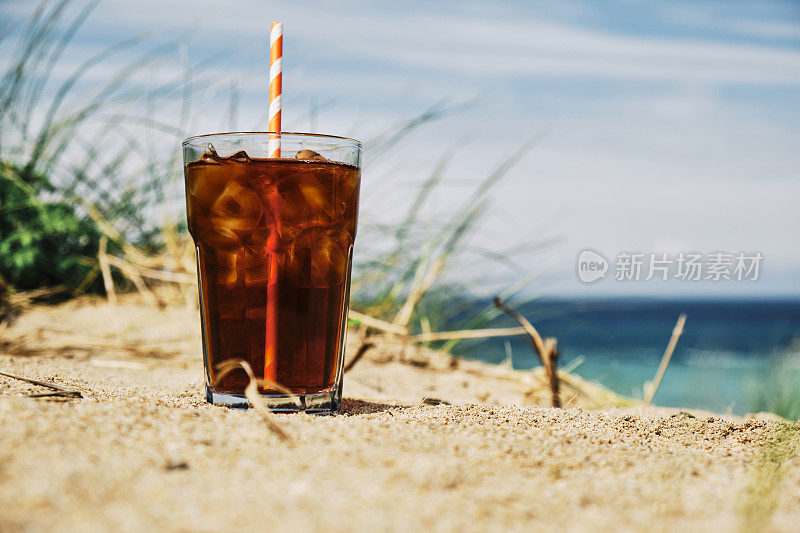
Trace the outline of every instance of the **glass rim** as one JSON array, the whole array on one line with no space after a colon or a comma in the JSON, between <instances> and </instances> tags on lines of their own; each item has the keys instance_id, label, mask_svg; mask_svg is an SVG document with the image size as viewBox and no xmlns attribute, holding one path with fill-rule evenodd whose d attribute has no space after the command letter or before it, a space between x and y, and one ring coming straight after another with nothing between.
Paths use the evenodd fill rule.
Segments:
<instances>
[{"instance_id":1,"label":"glass rim","mask_svg":"<svg viewBox=\"0 0 800 533\"><path fill-rule=\"evenodd\" d=\"M341 136L317 133L299 132L286 131L278 132L267 131L253 132L239 131L241 132L225 132L204 134L192 136L187 138L182 141L181 145L185 146L190 144L194 145L193 141L214 137L231 136L253 136L257 135L260 136L273 134L276 135L288 135L309 137L334 139L342 141L348 141L353 143L359 148L363 148L362 142L352 138Z\"/></svg>"}]
</instances>

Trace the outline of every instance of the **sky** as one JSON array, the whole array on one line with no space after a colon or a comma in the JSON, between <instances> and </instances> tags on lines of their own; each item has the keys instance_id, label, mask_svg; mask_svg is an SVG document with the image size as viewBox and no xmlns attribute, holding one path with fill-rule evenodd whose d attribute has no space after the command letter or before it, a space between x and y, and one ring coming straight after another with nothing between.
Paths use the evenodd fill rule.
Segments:
<instances>
[{"instance_id":1,"label":"sky","mask_svg":"<svg viewBox=\"0 0 800 533\"><path fill-rule=\"evenodd\" d=\"M618 296L800 296L800 208L800 3L767 1L699 1L405 2L129 1L106 0L97 5L55 70L62 77L99 50L130 36L152 31L154 42L177 43L143 83L157 83L178 75L190 64L197 79L198 99L188 111L166 107L158 118L196 133L226 130L260 130L265 122L267 41L270 22L284 22L283 129L344 135L369 140L435 105L470 104L459 112L416 130L386 154L370 162L367 152L363 178L362 222L397 221L417 188L446 153L454 153L441 188L425 208L432 221L446 216L500 161L529 140L535 143L492 193L492 207L469 245L509 253L540 241L550 243L538 252L518 255L514 269L465 253L449 275L466 279L475 276L506 284L540 271L531 289L546 295ZM763 254L758 281L615 281L615 258L621 253L719 252ZM578 280L576 258L583 249L593 249L612 262L607 277L589 285ZM0 0L0 16L9 21L30 14L32 2ZM86 74L83 84L99 83L128 58L123 53ZM0 65L14 53L11 46L0 47Z\"/></svg>"}]
</instances>

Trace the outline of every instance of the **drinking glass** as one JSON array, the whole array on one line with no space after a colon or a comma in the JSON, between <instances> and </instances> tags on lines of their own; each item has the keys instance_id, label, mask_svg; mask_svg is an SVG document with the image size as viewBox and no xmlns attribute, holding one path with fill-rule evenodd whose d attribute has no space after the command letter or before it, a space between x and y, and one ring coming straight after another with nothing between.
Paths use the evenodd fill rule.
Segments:
<instances>
[{"instance_id":1,"label":"drinking glass","mask_svg":"<svg viewBox=\"0 0 800 533\"><path fill-rule=\"evenodd\" d=\"M245 389L254 376L259 394L273 411L335 412L341 404L343 364L353 247L356 232L360 179L361 144L354 139L307 133L263 133L221 133L191 137L183 142L188 227L196 248L207 401L217 405L248 407ZM239 368L223 376L218 365L227 360L237 361ZM270 140L280 142L281 158L268 158Z\"/></svg>"}]
</instances>

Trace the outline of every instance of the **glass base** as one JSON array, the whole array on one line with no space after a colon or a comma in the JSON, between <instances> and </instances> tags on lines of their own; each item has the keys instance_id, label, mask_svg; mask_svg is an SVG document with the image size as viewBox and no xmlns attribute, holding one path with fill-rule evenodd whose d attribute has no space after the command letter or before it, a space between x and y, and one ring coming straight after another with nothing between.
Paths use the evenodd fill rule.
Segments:
<instances>
[{"instance_id":1,"label":"glass base","mask_svg":"<svg viewBox=\"0 0 800 533\"><path fill-rule=\"evenodd\" d=\"M260 395L272 412L302 412L322 414L338 412L341 406L341 396L336 388L332 391L310 394L298 394L300 405L296 404L291 397L284 395ZM249 403L244 394L234 394L215 391L213 387L206 385L206 401L216 406L242 409L246 409L250 407Z\"/></svg>"}]
</instances>

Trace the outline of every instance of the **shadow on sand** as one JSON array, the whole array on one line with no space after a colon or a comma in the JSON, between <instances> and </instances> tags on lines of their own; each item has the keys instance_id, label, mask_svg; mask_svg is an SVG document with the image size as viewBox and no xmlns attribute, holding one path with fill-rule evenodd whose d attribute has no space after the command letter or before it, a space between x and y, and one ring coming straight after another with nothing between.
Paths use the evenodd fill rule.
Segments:
<instances>
[{"instance_id":1,"label":"shadow on sand","mask_svg":"<svg viewBox=\"0 0 800 533\"><path fill-rule=\"evenodd\" d=\"M369 414L386 411L394 408L396 409L406 407L401 405L372 402L362 400L346 398L342 400L341 410L339 414L348 416L353 415Z\"/></svg>"}]
</instances>

